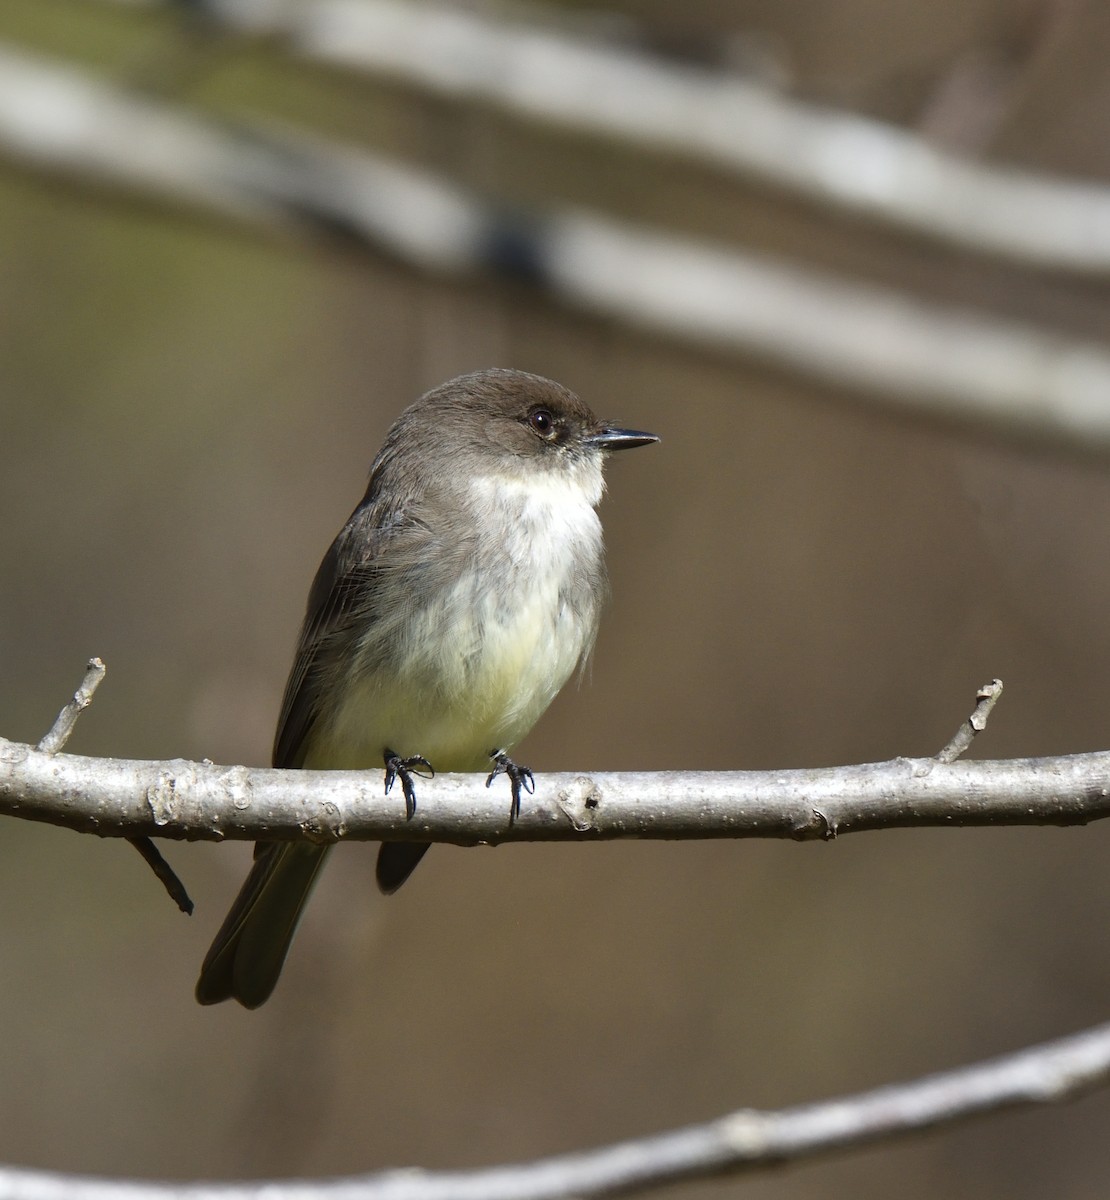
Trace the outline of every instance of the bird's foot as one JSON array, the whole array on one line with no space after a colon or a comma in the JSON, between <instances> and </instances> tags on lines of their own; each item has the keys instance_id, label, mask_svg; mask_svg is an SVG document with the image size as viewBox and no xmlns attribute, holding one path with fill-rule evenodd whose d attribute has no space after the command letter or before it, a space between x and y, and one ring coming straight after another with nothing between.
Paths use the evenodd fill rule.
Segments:
<instances>
[{"instance_id":1,"label":"bird's foot","mask_svg":"<svg viewBox=\"0 0 1110 1200\"><path fill-rule=\"evenodd\" d=\"M495 764L486 781L486 788L490 787L494 779L504 773L510 778L512 789L512 797L510 809L510 825L520 815L521 805L521 787L530 794L534 793L535 784L533 772L529 768L516 764L505 751L494 749L489 755Z\"/></svg>"},{"instance_id":2,"label":"bird's foot","mask_svg":"<svg viewBox=\"0 0 1110 1200\"><path fill-rule=\"evenodd\" d=\"M384 752L385 782L385 793L389 793L396 779L400 779L406 806L406 819L411 820L416 810L416 799L413 774L423 778L434 778L434 769L426 758L420 755L403 758L387 747Z\"/></svg>"}]
</instances>

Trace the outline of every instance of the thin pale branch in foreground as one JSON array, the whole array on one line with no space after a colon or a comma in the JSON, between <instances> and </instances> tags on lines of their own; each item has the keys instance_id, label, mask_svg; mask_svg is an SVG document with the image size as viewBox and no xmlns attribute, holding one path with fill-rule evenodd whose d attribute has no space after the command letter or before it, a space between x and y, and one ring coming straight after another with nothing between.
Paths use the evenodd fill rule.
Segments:
<instances>
[{"instance_id":1,"label":"thin pale branch in foreground","mask_svg":"<svg viewBox=\"0 0 1110 1200\"><path fill-rule=\"evenodd\" d=\"M775 1111L741 1110L711 1122L587 1151L521 1164L467 1172L428 1172L412 1169L351 1178L279 1182L174 1184L103 1180L0 1167L0 1192L9 1200L240 1200L570 1200L626 1194L701 1178L724 1176L867 1145L884 1138L920 1131L1009 1107L1060 1101L1107 1082L1110 1077L1110 1025L1103 1026L978 1064L837 1099Z\"/></svg>"}]
</instances>

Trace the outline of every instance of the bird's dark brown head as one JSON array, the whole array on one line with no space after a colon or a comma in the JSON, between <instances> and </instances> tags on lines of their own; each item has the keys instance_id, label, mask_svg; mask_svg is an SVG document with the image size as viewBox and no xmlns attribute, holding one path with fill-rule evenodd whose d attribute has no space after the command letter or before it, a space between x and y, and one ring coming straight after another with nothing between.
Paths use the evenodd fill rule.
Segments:
<instances>
[{"instance_id":1,"label":"bird's dark brown head","mask_svg":"<svg viewBox=\"0 0 1110 1200\"><path fill-rule=\"evenodd\" d=\"M409 430L427 444L442 441L458 453L460 446L477 455L497 454L535 460L599 458L600 454L659 441L656 435L617 427L599 419L576 394L556 382L534 374L506 368L492 368L457 377L432 390L407 410L398 423L419 428Z\"/></svg>"}]
</instances>

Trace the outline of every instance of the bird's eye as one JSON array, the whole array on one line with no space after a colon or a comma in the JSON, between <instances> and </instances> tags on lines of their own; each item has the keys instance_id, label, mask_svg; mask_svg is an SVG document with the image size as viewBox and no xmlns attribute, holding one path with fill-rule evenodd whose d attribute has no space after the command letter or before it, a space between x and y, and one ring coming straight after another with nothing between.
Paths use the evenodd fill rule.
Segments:
<instances>
[{"instance_id":1,"label":"bird's eye","mask_svg":"<svg viewBox=\"0 0 1110 1200\"><path fill-rule=\"evenodd\" d=\"M530 412L528 418L529 425L535 432L544 437L550 437L555 428L555 420L553 415L548 409L538 408Z\"/></svg>"}]
</instances>

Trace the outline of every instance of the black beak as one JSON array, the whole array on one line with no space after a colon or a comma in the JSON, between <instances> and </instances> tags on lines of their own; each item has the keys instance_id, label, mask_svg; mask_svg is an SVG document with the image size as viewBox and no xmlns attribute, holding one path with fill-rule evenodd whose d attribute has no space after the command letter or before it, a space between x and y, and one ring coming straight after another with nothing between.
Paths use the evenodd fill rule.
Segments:
<instances>
[{"instance_id":1,"label":"black beak","mask_svg":"<svg viewBox=\"0 0 1110 1200\"><path fill-rule=\"evenodd\" d=\"M657 442L661 439L656 435L640 431L603 426L586 437L587 444L607 452L638 447Z\"/></svg>"}]
</instances>

